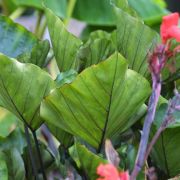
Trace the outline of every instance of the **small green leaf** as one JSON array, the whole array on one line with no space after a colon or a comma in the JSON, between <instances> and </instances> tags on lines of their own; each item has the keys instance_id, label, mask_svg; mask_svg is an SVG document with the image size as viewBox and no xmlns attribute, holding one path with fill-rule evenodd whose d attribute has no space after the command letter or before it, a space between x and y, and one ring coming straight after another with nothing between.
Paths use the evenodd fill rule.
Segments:
<instances>
[{"instance_id":1,"label":"small green leaf","mask_svg":"<svg viewBox=\"0 0 180 180\"><path fill-rule=\"evenodd\" d=\"M0 97L3 107L7 109L13 113L21 120L25 123L32 129L37 129L43 122L39 115L39 110L40 104L44 96L46 96L54 86L54 82L48 73L47 73L38 67L32 64L23 64L19 62L14 59L13 60L1 54L0 55Z\"/></svg>"},{"instance_id":2,"label":"small green leaf","mask_svg":"<svg viewBox=\"0 0 180 180\"><path fill-rule=\"evenodd\" d=\"M54 90L46 97L41 106L41 116L45 121L65 130L73 135L78 136L85 140L95 148L100 148L106 138L112 138L126 130L136 121L136 112L139 118L141 116L146 112L144 110L139 114L141 108L143 104L148 97L150 92L150 86L147 80L142 77L142 76L131 70L127 70L127 62L120 54L116 53L110 57L97 65L94 65L88 68L78 75L76 79L70 84L66 84L63 86Z\"/></svg>"},{"instance_id":3,"label":"small green leaf","mask_svg":"<svg viewBox=\"0 0 180 180\"><path fill-rule=\"evenodd\" d=\"M42 68L43 68L46 62L46 58L48 54L50 47L49 41L47 40L43 40L45 41L40 41L36 44L33 47L31 52L26 52L22 54L17 57L17 60L23 63L31 63L36 65Z\"/></svg>"},{"instance_id":4,"label":"small green leaf","mask_svg":"<svg viewBox=\"0 0 180 180\"><path fill-rule=\"evenodd\" d=\"M58 66L60 71L67 71L71 69L73 69L77 70L79 65L78 59L77 58L77 54L80 47L82 43L81 40L74 36L66 30L66 29L63 23L50 9L46 8L46 13L47 23L50 35L54 53L57 63Z\"/></svg>"},{"instance_id":5,"label":"small green leaf","mask_svg":"<svg viewBox=\"0 0 180 180\"><path fill-rule=\"evenodd\" d=\"M77 143L69 149L70 154L72 158L73 158L79 168L83 169L83 170L88 177L88 179L93 180L97 178L96 170L99 164L100 165L102 163L107 163L107 161L101 157L95 154L90 151L84 146L80 144Z\"/></svg>"},{"instance_id":6,"label":"small green leaf","mask_svg":"<svg viewBox=\"0 0 180 180\"><path fill-rule=\"evenodd\" d=\"M38 39L31 33L22 26L16 23L15 23L9 18L5 16L0 16L0 37L1 41L0 46L0 52L6 55L14 58L21 54L25 52L30 52L35 44L38 42Z\"/></svg>"}]
</instances>

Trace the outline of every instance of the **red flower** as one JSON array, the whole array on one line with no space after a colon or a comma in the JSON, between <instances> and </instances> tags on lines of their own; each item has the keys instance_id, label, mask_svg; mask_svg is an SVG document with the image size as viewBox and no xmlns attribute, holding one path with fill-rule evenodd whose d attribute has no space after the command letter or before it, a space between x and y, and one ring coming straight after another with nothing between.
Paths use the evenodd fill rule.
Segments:
<instances>
[{"instance_id":1,"label":"red flower","mask_svg":"<svg viewBox=\"0 0 180 180\"><path fill-rule=\"evenodd\" d=\"M114 165L110 164L104 164L106 165L100 164L97 169L97 174L101 176L101 178L96 179L99 180L129 180L129 176L128 172L118 172L118 171Z\"/></svg>"},{"instance_id":2,"label":"red flower","mask_svg":"<svg viewBox=\"0 0 180 180\"><path fill-rule=\"evenodd\" d=\"M177 13L173 13L169 15L163 17L163 20L160 28L160 32L163 45L164 43L165 45L167 41L172 38L176 39L177 42L180 42L180 28L178 28L178 24L179 14Z\"/></svg>"}]
</instances>

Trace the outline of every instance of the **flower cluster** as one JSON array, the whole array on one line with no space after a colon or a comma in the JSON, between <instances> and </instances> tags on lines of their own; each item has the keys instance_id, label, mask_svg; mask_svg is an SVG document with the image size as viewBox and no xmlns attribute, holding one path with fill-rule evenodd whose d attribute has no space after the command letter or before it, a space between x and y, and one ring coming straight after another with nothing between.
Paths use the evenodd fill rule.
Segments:
<instances>
[{"instance_id":1,"label":"flower cluster","mask_svg":"<svg viewBox=\"0 0 180 180\"><path fill-rule=\"evenodd\" d=\"M129 173L127 172L119 172L114 165L110 164L104 164L106 165L100 164L97 169L97 174L101 176L101 177L96 180L129 180Z\"/></svg>"}]
</instances>

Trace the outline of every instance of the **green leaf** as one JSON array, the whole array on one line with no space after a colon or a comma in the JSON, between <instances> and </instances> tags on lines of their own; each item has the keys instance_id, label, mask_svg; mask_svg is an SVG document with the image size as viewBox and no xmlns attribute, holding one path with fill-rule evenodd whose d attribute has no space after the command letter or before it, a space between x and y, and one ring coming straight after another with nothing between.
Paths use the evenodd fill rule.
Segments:
<instances>
[{"instance_id":1,"label":"green leaf","mask_svg":"<svg viewBox=\"0 0 180 180\"><path fill-rule=\"evenodd\" d=\"M8 179L11 180L17 179L18 180L25 180L25 170L24 163L19 151L18 150L14 148L4 152L7 165L8 169Z\"/></svg>"},{"instance_id":2,"label":"green leaf","mask_svg":"<svg viewBox=\"0 0 180 180\"><path fill-rule=\"evenodd\" d=\"M33 47L38 41L38 39L31 33L22 26L16 23L15 23L9 18L5 16L0 16L0 37L1 41L0 46L0 52L6 55L14 58L23 53L31 51Z\"/></svg>"},{"instance_id":3,"label":"green leaf","mask_svg":"<svg viewBox=\"0 0 180 180\"><path fill-rule=\"evenodd\" d=\"M17 60L23 63L31 63L36 65L42 68L43 68L46 62L46 58L50 49L50 45L48 40L43 40L45 41L40 41L36 44L33 47L31 52L26 52L22 54L17 57Z\"/></svg>"},{"instance_id":4,"label":"green leaf","mask_svg":"<svg viewBox=\"0 0 180 180\"><path fill-rule=\"evenodd\" d=\"M158 140L155 145L152 151L151 156L156 165L163 171L164 171L168 178L176 176L176 175L180 174L180 165L179 161L180 161L179 155L180 149L180 127L176 127L178 128L168 128L163 132Z\"/></svg>"},{"instance_id":5,"label":"green leaf","mask_svg":"<svg viewBox=\"0 0 180 180\"><path fill-rule=\"evenodd\" d=\"M117 8L116 9L118 18L117 25L117 32L115 32L112 36L117 47L117 50L127 59L129 64L129 68L134 70L146 77L148 76L149 72L147 67L148 65L147 61L148 55L154 48L154 47L157 43L159 37L157 33L149 28L149 27L145 25L139 20L125 13L121 10Z\"/></svg>"},{"instance_id":6,"label":"green leaf","mask_svg":"<svg viewBox=\"0 0 180 180\"><path fill-rule=\"evenodd\" d=\"M81 48L79 52L78 57L79 58L81 62L80 69L81 71L87 67L88 67L94 64L97 64L102 61L106 59L114 52L115 52L115 48L111 39L111 34L108 33L104 31L99 30L92 33L91 34L89 39Z\"/></svg>"},{"instance_id":7,"label":"green leaf","mask_svg":"<svg viewBox=\"0 0 180 180\"><path fill-rule=\"evenodd\" d=\"M55 80L57 84L57 87L61 87L63 85L67 83L69 84L70 83L76 78L77 74L77 72L73 70L68 70L70 71L63 72L59 74L58 75L56 78L56 80Z\"/></svg>"},{"instance_id":8,"label":"green leaf","mask_svg":"<svg viewBox=\"0 0 180 180\"><path fill-rule=\"evenodd\" d=\"M4 155L1 151L0 154L0 176L1 180L8 180L8 170L6 162L4 158Z\"/></svg>"},{"instance_id":9,"label":"green leaf","mask_svg":"<svg viewBox=\"0 0 180 180\"><path fill-rule=\"evenodd\" d=\"M150 91L150 85L142 76L131 70L127 70L127 62L120 54L116 53L108 59L96 65L89 67L80 74L77 77L71 84L66 84L61 87L56 89L46 97L41 106L41 116L46 122L51 123L58 127L63 129L72 134L80 137L96 148L100 148L105 138L110 138L121 133L130 127L136 119L135 116L132 120L133 115L135 115L149 95Z\"/></svg>"},{"instance_id":10,"label":"green leaf","mask_svg":"<svg viewBox=\"0 0 180 180\"><path fill-rule=\"evenodd\" d=\"M67 148L72 145L73 140L73 136L62 129L61 129L50 123L46 123L50 131L57 139L63 147Z\"/></svg>"},{"instance_id":11,"label":"green leaf","mask_svg":"<svg viewBox=\"0 0 180 180\"><path fill-rule=\"evenodd\" d=\"M167 15L168 13L168 11L164 8L160 7L157 3L153 2L153 0L135 0L137 1L132 0L128 0L129 4L137 13L143 19L146 24L151 25L159 23L162 21L162 16Z\"/></svg>"},{"instance_id":12,"label":"green leaf","mask_svg":"<svg viewBox=\"0 0 180 180\"><path fill-rule=\"evenodd\" d=\"M13 0L16 5L20 6L24 6L37 8L41 10L44 10L43 4L47 7L51 9L55 14L63 18L66 17L67 1L65 0L52 0L54 1L50 0Z\"/></svg>"},{"instance_id":13,"label":"green leaf","mask_svg":"<svg viewBox=\"0 0 180 180\"><path fill-rule=\"evenodd\" d=\"M20 128L16 128L9 136L4 139L0 139L0 151L8 151L10 149L16 148L22 155L23 151L23 150L26 145L27 145L24 133L22 131Z\"/></svg>"},{"instance_id":14,"label":"green leaf","mask_svg":"<svg viewBox=\"0 0 180 180\"><path fill-rule=\"evenodd\" d=\"M103 0L99 1L95 0L87 0L83 1L81 0L77 0L74 10L73 16L79 20L84 21L89 24L94 25L114 25L115 23L115 14L114 14L112 6L110 4L110 0Z\"/></svg>"},{"instance_id":15,"label":"green leaf","mask_svg":"<svg viewBox=\"0 0 180 180\"><path fill-rule=\"evenodd\" d=\"M0 116L1 114L0 119L0 139L3 138L7 137L15 128L17 123L17 119L16 116L13 115L13 114L6 110L2 108L0 108Z\"/></svg>"},{"instance_id":16,"label":"green leaf","mask_svg":"<svg viewBox=\"0 0 180 180\"><path fill-rule=\"evenodd\" d=\"M63 23L50 9L46 9L46 13L47 23L50 35L54 53L57 63L58 66L60 71L67 71L71 69L73 69L77 70L78 68L78 63L77 54L80 47L82 43L81 40L74 36L66 30L66 29Z\"/></svg>"},{"instance_id":17,"label":"green leaf","mask_svg":"<svg viewBox=\"0 0 180 180\"><path fill-rule=\"evenodd\" d=\"M69 149L69 152L72 158L73 158L79 168L83 169L83 170L88 177L88 179L93 180L98 178L96 177L98 177L96 173L98 165L101 163L107 163L107 161L101 157L95 154L90 151L84 146L78 143L77 143Z\"/></svg>"},{"instance_id":18,"label":"green leaf","mask_svg":"<svg viewBox=\"0 0 180 180\"><path fill-rule=\"evenodd\" d=\"M40 104L44 96L46 96L54 86L54 82L48 74L38 67L32 64L23 64L19 62L14 59L13 60L9 58L4 55L0 54L0 97L3 107L7 109L13 113L21 120L26 123L32 129L37 129L43 122L39 115L39 110Z\"/></svg>"}]
</instances>

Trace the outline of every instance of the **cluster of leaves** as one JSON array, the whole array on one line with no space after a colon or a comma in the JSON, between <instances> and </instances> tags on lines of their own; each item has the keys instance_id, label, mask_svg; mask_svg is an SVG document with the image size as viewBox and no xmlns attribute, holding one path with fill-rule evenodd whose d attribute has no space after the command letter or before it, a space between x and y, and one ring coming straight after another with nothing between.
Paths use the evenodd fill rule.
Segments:
<instances>
[{"instance_id":1,"label":"cluster of leaves","mask_svg":"<svg viewBox=\"0 0 180 180\"><path fill-rule=\"evenodd\" d=\"M0 48L0 105L7 110L1 109L0 126L0 179L33 179L34 174L30 162L27 134L23 131L23 123L33 134L37 131L39 135L39 145L44 166L47 176L62 179L66 177L77 179L96 179L96 168L101 162L106 163L104 152L104 143L107 138L112 141L121 158L120 169L132 170L138 146L139 134L147 107L146 102L151 92L151 84L147 61L148 55L160 40L158 33L153 30L148 25L153 27L160 23L162 16L168 12L150 0L139 0L138 4L131 0L112 0L110 4L109 0L94 1L90 0L73 2L73 0L44 0L43 4L40 0L7 0L1 2L8 15L19 6L32 7L44 12L51 40L53 52L58 68L60 72L54 80L48 72L51 67L51 62L49 62L50 46L48 40L40 40L33 34L20 25L15 23L6 16L0 16L0 35L1 39ZM180 146L178 121L180 116L175 112L176 126L171 126L164 131L154 148L151 155L151 162L158 170L159 176L167 178L179 175L180 167L178 156ZM101 29L93 32L84 41L68 32L63 21L59 17L65 19L72 16L89 24L89 30L93 25L95 29L100 25L112 26L113 32L108 32ZM167 107L167 100L162 97L160 101L152 134L157 129ZM164 75L166 81L164 96L169 98L173 88L174 81L177 81L177 87L179 87L177 78L172 78L165 70ZM39 159L32 137L30 137L34 158ZM51 133L58 141L58 148L54 147ZM38 172L41 172L41 164L37 163ZM178 77L178 63L175 77ZM42 124L46 125L49 131L41 126ZM50 131L51 135L44 133Z\"/></svg>"}]
</instances>

